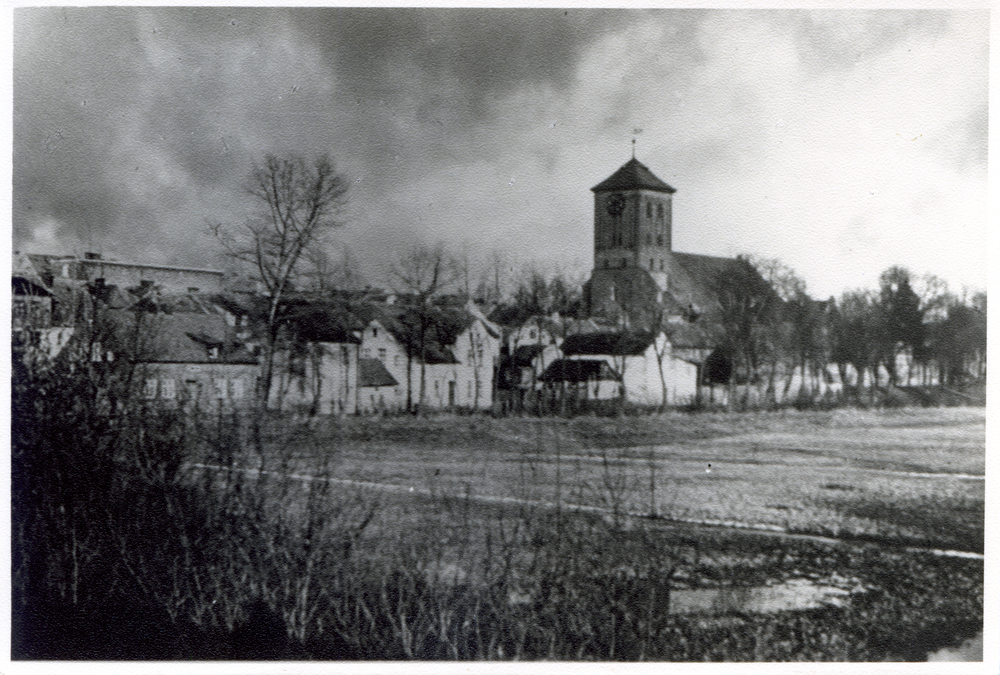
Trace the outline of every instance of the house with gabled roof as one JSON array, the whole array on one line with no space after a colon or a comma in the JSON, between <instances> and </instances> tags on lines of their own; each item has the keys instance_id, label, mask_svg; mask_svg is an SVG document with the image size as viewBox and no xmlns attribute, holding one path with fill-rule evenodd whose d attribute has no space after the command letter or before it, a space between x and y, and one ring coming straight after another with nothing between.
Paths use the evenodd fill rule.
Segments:
<instances>
[{"instance_id":1,"label":"house with gabled roof","mask_svg":"<svg viewBox=\"0 0 1000 675\"><path fill-rule=\"evenodd\" d=\"M148 404L200 412L233 412L250 410L254 401L258 372L258 361L251 351L239 340L223 315L196 299L177 294L155 297L138 297L131 306L110 310L122 317L122 323L131 322L135 337L133 358L136 364L135 382L138 396Z\"/></svg>"},{"instance_id":2,"label":"house with gabled roof","mask_svg":"<svg viewBox=\"0 0 1000 675\"><path fill-rule=\"evenodd\" d=\"M566 338L560 346L566 360L603 361L608 365L608 370L616 374L621 388L614 394L625 397L628 402L646 406L687 404L692 402L697 394L698 366L674 355L670 341L665 333L619 331L573 335Z\"/></svg>"},{"instance_id":3,"label":"house with gabled roof","mask_svg":"<svg viewBox=\"0 0 1000 675\"><path fill-rule=\"evenodd\" d=\"M489 410L493 404L494 377L499 355L500 329L486 318L474 305L421 307L395 304L370 304L356 310L356 315L363 318L364 326L361 332L361 357L377 359L398 384L393 388L391 398L386 390L382 395L384 409L402 409L422 403L427 409L448 409L455 408Z\"/></svg>"}]
</instances>

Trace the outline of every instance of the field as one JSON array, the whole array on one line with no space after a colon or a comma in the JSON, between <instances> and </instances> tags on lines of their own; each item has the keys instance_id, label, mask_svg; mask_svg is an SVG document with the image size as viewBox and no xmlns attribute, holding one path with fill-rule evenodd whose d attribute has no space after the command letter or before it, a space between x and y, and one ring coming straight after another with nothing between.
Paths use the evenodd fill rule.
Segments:
<instances>
[{"instance_id":1,"label":"field","mask_svg":"<svg viewBox=\"0 0 1000 675\"><path fill-rule=\"evenodd\" d=\"M68 409L80 419L69 425L66 406L39 406L27 398L13 451L15 498L12 653L16 659L185 659L735 661L921 661L942 654L970 658L960 646L969 638L982 642L985 412L975 408L707 413L561 419L455 416L322 419L268 418L256 431L246 418L193 418L138 412L109 426L86 405Z\"/></svg>"},{"instance_id":2,"label":"field","mask_svg":"<svg viewBox=\"0 0 1000 675\"><path fill-rule=\"evenodd\" d=\"M478 418L355 420L304 433L309 442L300 445L293 434L275 437L271 458L294 456L294 472L308 477L319 462L330 467L330 478L437 496L463 497L485 502L528 500L532 502L603 508L614 515L655 515L669 520L748 525L769 529L982 553L984 524L985 416L981 407L874 411L787 412L748 414L671 414L636 418L555 420Z\"/></svg>"},{"instance_id":3,"label":"field","mask_svg":"<svg viewBox=\"0 0 1000 675\"><path fill-rule=\"evenodd\" d=\"M297 626L310 658L367 658L637 660L922 660L937 649L957 646L981 631L984 512L984 410L954 408L740 414L671 414L643 417L557 419L460 417L354 419L276 426L267 434L262 453L242 454L218 465L205 456L194 468L207 474L223 473L268 492L259 510L349 539L352 570L325 577L323 603L311 604ZM316 621L339 627L308 644ZM304 605L293 602L282 614L290 625Z\"/></svg>"}]
</instances>

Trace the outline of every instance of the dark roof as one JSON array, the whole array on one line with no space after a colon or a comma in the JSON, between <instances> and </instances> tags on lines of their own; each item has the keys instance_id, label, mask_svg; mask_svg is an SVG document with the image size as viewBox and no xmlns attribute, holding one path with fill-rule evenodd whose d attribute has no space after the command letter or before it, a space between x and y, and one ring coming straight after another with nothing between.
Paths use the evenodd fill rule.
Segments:
<instances>
[{"instance_id":1,"label":"dark roof","mask_svg":"<svg viewBox=\"0 0 1000 675\"><path fill-rule=\"evenodd\" d=\"M753 286L753 290L763 294L774 294L774 290L748 261L741 257L727 258L695 254L672 252L673 259L679 264L683 274L676 274L671 277L670 290L683 305L685 301L698 303L708 308L718 302L717 297L720 279L728 277Z\"/></svg>"},{"instance_id":2,"label":"dark roof","mask_svg":"<svg viewBox=\"0 0 1000 675\"><path fill-rule=\"evenodd\" d=\"M544 345L534 344L528 344L526 345L520 345L515 348L513 356L513 362L516 367L527 367L531 366L535 358L545 350Z\"/></svg>"},{"instance_id":3,"label":"dark roof","mask_svg":"<svg viewBox=\"0 0 1000 675\"><path fill-rule=\"evenodd\" d=\"M358 361L358 387L396 386L398 382L386 368L380 360L373 358L360 358Z\"/></svg>"},{"instance_id":4,"label":"dark roof","mask_svg":"<svg viewBox=\"0 0 1000 675\"><path fill-rule=\"evenodd\" d=\"M256 363L256 359L242 345L235 341L231 330L222 315L201 313L147 314L140 314L142 321L139 327L141 331L141 342L139 346L139 360L146 362L198 363ZM212 358L209 349L219 348L218 356Z\"/></svg>"},{"instance_id":5,"label":"dark roof","mask_svg":"<svg viewBox=\"0 0 1000 675\"><path fill-rule=\"evenodd\" d=\"M42 284L40 280L15 275L12 278L12 291L14 295L27 296L41 296L45 297L52 296L52 292Z\"/></svg>"},{"instance_id":6,"label":"dark roof","mask_svg":"<svg viewBox=\"0 0 1000 675\"><path fill-rule=\"evenodd\" d=\"M559 359L550 364L541 377L542 381L549 382L560 382L564 381L577 382L592 380L619 380L618 374L603 360L595 359L572 360L568 359Z\"/></svg>"},{"instance_id":7,"label":"dark roof","mask_svg":"<svg viewBox=\"0 0 1000 675\"><path fill-rule=\"evenodd\" d=\"M348 344L358 344L362 341L350 330L356 319L342 309L334 306L314 304L296 308L285 316L285 323L292 329L299 339L311 342L318 342Z\"/></svg>"},{"instance_id":8,"label":"dark roof","mask_svg":"<svg viewBox=\"0 0 1000 675\"><path fill-rule=\"evenodd\" d=\"M658 178L644 165L633 157L609 177L591 189L594 193L612 191L642 189L673 194L676 190Z\"/></svg>"},{"instance_id":9,"label":"dark roof","mask_svg":"<svg viewBox=\"0 0 1000 675\"><path fill-rule=\"evenodd\" d=\"M718 327L714 324L707 324L700 322L691 323L685 322L674 324L668 324L663 328L673 348L682 349L710 349L716 347L719 343L721 338L716 333Z\"/></svg>"},{"instance_id":10,"label":"dark roof","mask_svg":"<svg viewBox=\"0 0 1000 675\"><path fill-rule=\"evenodd\" d=\"M708 287L714 286L716 276L733 270L740 262L735 258L731 258L676 252L672 252L674 259L681 264L684 270L696 283Z\"/></svg>"},{"instance_id":11,"label":"dark roof","mask_svg":"<svg viewBox=\"0 0 1000 675\"><path fill-rule=\"evenodd\" d=\"M216 295L204 293L162 293L149 289L140 288L129 289L128 293L132 295L145 311L156 311L168 313L220 314L219 307L215 301Z\"/></svg>"},{"instance_id":12,"label":"dark roof","mask_svg":"<svg viewBox=\"0 0 1000 675\"><path fill-rule=\"evenodd\" d=\"M635 333L619 332L617 333L596 333L572 335L567 337L562 343L561 350L566 356L579 355L641 355L654 342L654 336L650 333Z\"/></svg>"}]
</instances>

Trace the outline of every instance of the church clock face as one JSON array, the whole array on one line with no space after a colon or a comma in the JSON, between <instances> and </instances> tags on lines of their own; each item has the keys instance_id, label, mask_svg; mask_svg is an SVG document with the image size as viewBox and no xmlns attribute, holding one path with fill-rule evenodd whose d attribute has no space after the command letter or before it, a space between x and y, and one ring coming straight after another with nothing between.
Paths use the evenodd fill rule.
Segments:
<instances>
[{"instance_id":1,"label":"church clock face","mask_svg":"<svg viewBox=\"0 0 1000 675\"><path fill-rule=\"evenodd\" d=\"M625 201L623 195L617 193L609 195L606 206L607 213L612 216L618 216L624 211Z\"/></svg>"}]
</instances>

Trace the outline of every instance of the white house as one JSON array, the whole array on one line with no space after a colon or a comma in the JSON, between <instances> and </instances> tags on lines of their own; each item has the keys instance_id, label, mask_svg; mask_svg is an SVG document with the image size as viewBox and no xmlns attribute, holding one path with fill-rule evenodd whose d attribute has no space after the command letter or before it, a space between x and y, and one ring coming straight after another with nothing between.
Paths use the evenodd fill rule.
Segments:
<instances>
[{"instance_id":1,"label":"white house","mask_svg":"<svg viewBox=\"0 0 1000 675\"><path fill-rule=\"evenodd\" d=\"M605 361L611 371L615 372L624 388L626 401L642 405L679 405L693 402L698 392L699 366L674 354L671 342L665 333L653 334L649 333L606 332L567 336L560 347L566 359L591 361L598 359Z\"/></svg>"},{"instance_id":2,"label":"white house","mask_svg":"<svg viewBox=\"0 0 1000 675\"><path fill-rule=\"evenodd\" d=\"M361 357L379 361L396 385L381 384L376 401L378 409L395 410L422 403L429 409L457 408L487 410L493 405L493 379L498 360L501 335L499 328L487 320L472 303L464 307L442 310L424 325L423 345L421 341L418 315L411 307L388 305L367 308L368 320L361 334ZM385 377L378 375L379 382L387 382ZM370 400L365 405L375 405Z\"/></svg>"}]
</instances>

